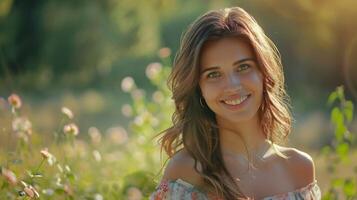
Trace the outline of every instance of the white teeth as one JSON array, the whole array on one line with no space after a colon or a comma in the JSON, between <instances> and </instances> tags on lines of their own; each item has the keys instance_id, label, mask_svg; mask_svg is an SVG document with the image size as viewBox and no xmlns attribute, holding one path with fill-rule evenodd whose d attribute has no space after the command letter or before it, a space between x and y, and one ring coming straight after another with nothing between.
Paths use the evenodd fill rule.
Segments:
<instances>
[{"instance_id":1,"label":"white teeth","mask_svg":"<svg viewBox=\"0 0 357 200\"><path fill-rule=\"evenodd\" d=\"M229 100L223 102L230 105L237 105L241 103L248 98L248 95L244 96L238 99L233 100Z\"/></svg>"}]
</instances>

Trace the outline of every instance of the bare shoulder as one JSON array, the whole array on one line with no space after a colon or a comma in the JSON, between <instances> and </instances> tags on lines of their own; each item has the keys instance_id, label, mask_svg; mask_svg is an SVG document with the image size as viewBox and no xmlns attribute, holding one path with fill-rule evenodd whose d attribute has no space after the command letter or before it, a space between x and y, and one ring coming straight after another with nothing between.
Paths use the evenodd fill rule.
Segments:
<instances>
[{"instance_id":1,"label":"bare shoulder","mask_svg":"<svg viewBox=\"0 0 357 200\"><path fill-rule=\"evenodd\" d=\"M295 148L285 147L279 146L279 150L285 155L287 156L286 162L291 175L291 177L293 177L295 184L298 187L303 187L311 183L315 180L315 169L314 162L311 156L307 153L302 151Z\"/></svg>"},{"instance_id":2,"label":"bare shoulder","mask_svg":"<svg viewBox=\"0 0 357 200\"><path fill-rule=\"evenodd\" d=\"M169 162L165 169L162 181L171 180L175 180L180 179L193 185L198 186L202 186L203 184L203 180L201 176L194 168L194 159L189 155L187 151L183 150L182 150L178 152L169 160Z\"/></svg>"}]
</instances>

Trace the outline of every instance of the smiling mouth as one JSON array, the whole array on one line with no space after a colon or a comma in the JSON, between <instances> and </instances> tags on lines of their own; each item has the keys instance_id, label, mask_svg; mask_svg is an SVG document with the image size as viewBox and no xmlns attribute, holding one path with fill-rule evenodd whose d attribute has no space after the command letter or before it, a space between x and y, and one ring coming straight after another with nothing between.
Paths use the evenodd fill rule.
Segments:
<instances>
[{"instance_id":1,"label":"smiling mouth","mask_svg":"<svg viewBox=\"0 0 357 200\"><path fill-rule=\"evenodd\" d=\"M232 105L233 106L238 105L242 103L249 97L250 97L250 94L246 95L236 99L227 100L223 100L222 102L228 105Z\"/></svg>"}]
</instances>

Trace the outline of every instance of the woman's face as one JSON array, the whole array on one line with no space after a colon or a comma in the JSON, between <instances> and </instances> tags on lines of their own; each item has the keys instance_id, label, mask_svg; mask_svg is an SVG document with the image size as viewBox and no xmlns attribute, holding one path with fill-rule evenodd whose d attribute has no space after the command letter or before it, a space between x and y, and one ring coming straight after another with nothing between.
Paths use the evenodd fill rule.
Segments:
<instances>
[{"instance_id":1,"label":"woman's face","mask_svg":"<svg viewBox=\"0 0 357 200\"><path fill-rule=\"evenodd\" d=\"M250 45L242 39L238 37L226 37L218 40L208 41L203 46L200 59L200 78L199 85L204 99L209 108L216 114L217 121L226 120L233 122L240 122L248 120L258 116L258 110L262 102L263 86L263 76L259 69L252 49Z\"/></svg>"}]
</instances>

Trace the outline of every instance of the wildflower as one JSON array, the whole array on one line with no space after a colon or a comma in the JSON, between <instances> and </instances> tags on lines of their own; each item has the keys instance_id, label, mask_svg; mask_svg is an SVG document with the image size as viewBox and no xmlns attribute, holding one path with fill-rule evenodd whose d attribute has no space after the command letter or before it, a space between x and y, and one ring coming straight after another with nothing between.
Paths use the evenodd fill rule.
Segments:
<instances>
[{"instance_id":1,"label":"wildflower","mask_svg":"<svg viewBox=\"0 0 357 200\"><path fill-rule=\"evenodd\" d=\"M103 200L104 199L102 195L98 193L97 192L94 196L94 200Z\"/></svg>"},{"instance_id":2,"label":"wildflower","mask_svg":"<svg viewBox=\"0 0 357 200\"><path fill-rule=\"evenodd\" d=\"M46 159L49 164L50 166L51 164L51 166L55 163L56 159L52 154L48 152L48 148L44 148L46 149L42 149L40 152L44 159Z\"/></svg>"},{"instance_id":3,"label":"wildflower","mask_svg":"<svg viewBox=\"0 0 357 200\"><path fill-rule=\"evenodd\" d=\"M127 199L130 200L141 200L143 197L142 193L138 188L134 187L130 187L127 192Z\"/></svg>"},{"instance_id":4,"label":"wildflower","mask_svg":"<svg viewBox=\"0 0 357 200\"><path fill-rule=\"evenodd\" d=\"M40 151L40 152L44 159L47 159L51 157L52 155L48 152L48 148L46 148Z\"/></svg>"},{"instance_id":5,"label":"wildflower","mask_svg":"<svg viewBox=\"0 0 357 200\"><path fill-rule=\"evenodd\" d=\"M31 186L29 187L24 188L24 192L27 193L25 194L31 198L39 198L39 193Z\"/></svg>"},{"instance_id":6,"label":"wildflower","mask_svg":"<svg viewBox=\"0 0 357 200\"><path fill-rule=\"evenodd\" d=\"M156 117L152 117L150 118L151 120L151 124L154 128L155 127L159 125L159 121Z\"/></svg>"},{"instance_id":7,"label":"wildflower","mask_svg":"<svg viewBox=\"0 0 357 200\"><path fill-rule=\"evenodd\" d=\"M13 131L18 132L16 133L22 132L28 134L26 135L31 135L32 133L32 125L30 121L27 118L23 117L17 117L12 121L12 125Z\"/></svg>"},{"instance_id":8,"label":"wildflower","mask_svg":"<svg viewBox=\"0 0 357 200\"><path fill-rule=\"evenodd\" d=\"M71 172L71 168L67 165L64 166L66 167L64 167L66 172L70 173Z\"/></svg>"},{"instance_id":9,"label":"wildflower","mask_svg":"<svg viewBox=\"0 0 357 200\"><path fill-rule=\"evenodd\" d=\"M40 196L36 189L32 186L23 181L21 181L21 182L24 187L23 191L25 192L28 197L32 198L36 199L34 198L39 198Z\"/></svg>"},{"instance_id":10,"label":"wildflower","mask_svg":"<svg viewBox=\"0 0 357 200\"><path fill-rule=\"evenodd\" d=\"M128 117L132 116L133 112L131 106L128 104L124 104L121 109L122 113L124 116Z\"/></svg>"},{"instance_id":11,"label":"wildflower","mask_svg":"<svg viewBox=\"0 0 357 200\"><path fill-rule=\"evenodd\" d=\"M139 115L135 117L134 120L134 124L135 124L139 126L143 125L144 121L144 117L141 115Z\"/></svg>"},{"instance_id":12,"label":"wildflower","mask_svg":"<svg viewBox=\"0 0 357 200\"><path fill-rule=\"evenodd\" d=\"M161 48L158 53L159 57L162 58L166 58L170 56L171 54L171 49L167 47L163 47L165 48Z\"/></svg>"},{"instance_id":13,"label":"wildflower","mask_svg":"<svg viewBox=\"0 0 357 200\"><path fill-rule=\"evenodd\" d=\"M64 172L63 167L59 164L57 164L57 169L58 167L59 172L63 173ZM60 186L61 179L59 178L58 177L57 182Z\"/></svg>"},{"instance_id":14,"label":"wildflower","mask_svg":"<svg viewBox=\"0 0 357 200\"><path fill-rule=\"evenodd\" d=\"M156 77L162 69L162 67L161 63L155 62L150 64L149 64L146 69L146 76L150 79L152 79Z\"/></svg>"},{"instance_id":15,"label":"wildflower","mask_svg":"<svg viewBox=\"0 0 357 200\"><path fill-rule=\"evenodd\" d=\"M132 91L131 95L134 100L138 100L143 98L145 95L145 91L141 89L136 89Z\"/></svg>"},{"instance_id":16,"label":"wildflower","mask_svg":"<svg viewBox=\"0 0 357 200\"><path fill-rule=\"evenodd\" d=\"M68 195L71 196L73 195L73 191L69 184L65 184L63 187L64 192Z\"/></svg>"},{"instance_id":17,"label":"wildflower","mask_svg":"<svg viewBox=\"0 0 357 200\"><path fill-rule=\"evenodd\" d=\"M134 90L135 84L134 79L132 77L128 76L129 77L126 77L122 80L121 85L122 90L125 92L130 92L133 88Z\"/></svg>"},{"instance_id":18,"label":"wildflower","mask_svg":"<svg viewBox=\"0 0 357 200\"><path fill-rule=\"evenodd\" d=\"M164 97L163 93L159 91L155 91L152 96L153 101L156 103L162 103L164 99Z\"/></svg>"},{"instance_id":19,"label":"wildflower","mask_svg":"<svg viewBox=\"0 0 357 200\"><path fill-rule=\"evenodd\" d=\"M66 107L62 107L61 110L64 115L69 119L73 119L74 116L72 111L68 108Z\"/></svg>"},{"instance_id":20,"label":"wildflower","mask_svg":"<svg viewBox=\"0 0 357 200\"><path fill-rule=\"evenodd\" d=\"M65 125L63 129L63 132L66 134L75 136L78 135L79 131L79 130L76 124L72 123Z\"/></svg>"},{"instance_id":21,"label":"wildflower","mask_svg":"<svg viewBox=\"0 0 357 200\"><path fill-rule=\"evenodd\" d=\"M2 175L10 185L14 185L13 186L17 184L17 178L15 174L10 170L3 168L2 167L1 173L2 171Z\"/></svg>"},{"instance_id":22,"label":"wildflower","mask_svg":"<svg viewBox=\"0 0 357 200\"><path fill-rule=\"evenodd\" d=\"M100 162L102 159L100 152L97 150L95 150L92 152L94 157L97 162Z\"/></svg>"},{"instance_id":23,"label":"wildflower","mask_svg":"<svg viewBox=\"0 0 357 200\"><path fill-rule=\"evenodd\" d=\"M54 194L54 190L50 188L46 189L44 189L43 188L42 193L48 196L52 196Z\"/></svg>"},{"instance_id":24,"label":"wildflower","mask_svg":"<svg viewBox=\"0 0 357 200\"><path fill-rule=\"evenodd\" d=\"M100 131L95 127L90 127L88 131L88 133L90 137L93 144L99 144L101 141L102 137Z\"/></svg>"},{"instance_id":25,"label":"wildflower","mask_svg":"<svg viewBox=\"0 0 357 200\"><path fill-rule=\"evenodd\" d=\"M21 107L22 103L21 98L16 94L12 94L8 97L8 101L11 106L17 109L19 109Z\"/></svg>"},{"instance_id":26,"label":"wildflower","mask_svg":"<svg viewBox=\"0 0 357 200\"><path fill-rule=\"evenodd\" d=\"M126 131L123 127L117 126L119 127L112 127L107 130L107 134L110 140L111 141L117 144L121 144L125 143L128 139L128 135Z\"/></svg>"}]
</instances>

